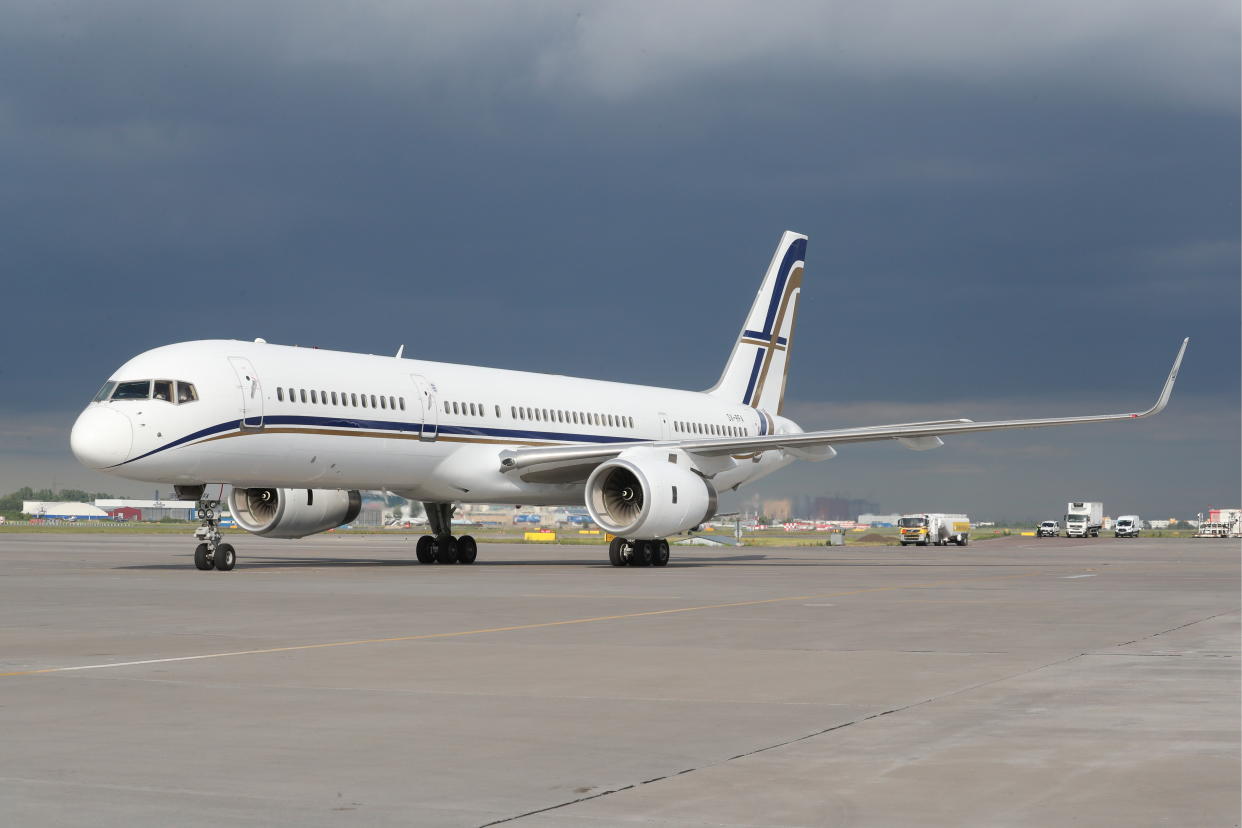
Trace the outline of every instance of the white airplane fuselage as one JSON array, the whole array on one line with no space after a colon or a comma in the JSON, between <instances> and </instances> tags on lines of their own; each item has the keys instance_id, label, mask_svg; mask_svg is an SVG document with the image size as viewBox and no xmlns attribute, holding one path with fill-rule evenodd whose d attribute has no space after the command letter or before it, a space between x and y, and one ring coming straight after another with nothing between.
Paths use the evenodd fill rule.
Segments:
<instances>
[{"instance_id":1,"label":"white airplane fuselage","mask_svg":"<svg viewBox=\"0 0 1242 828\"><path fill-rule=\"evenodd\" d=\"M497 453L507 447L644 443L712 437L801 433L793 421L747 405L731 404L706 393L508 370L243 341L209 340L168 345L139 354L116 370L110 382L166 380L193 384L196 400L177 403L160 399L112 399L87 405L70 435L73 452L88 466L129 479L184 485L208 483L318 489L385 489L421 501L570 505L583 504L584 482L533 483L501 471ZM712 478L717 491L725 491L772 473L796 459L778 450L729 458Z\"/></svg>"}]
</instances>

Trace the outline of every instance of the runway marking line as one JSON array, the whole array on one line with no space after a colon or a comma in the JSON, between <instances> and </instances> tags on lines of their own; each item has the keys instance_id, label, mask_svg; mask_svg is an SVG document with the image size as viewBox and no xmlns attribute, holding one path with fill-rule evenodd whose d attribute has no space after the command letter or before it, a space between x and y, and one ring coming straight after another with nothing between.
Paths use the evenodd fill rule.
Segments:
<instances>
[{"instance_id":1,"label":"runway marking line","mask_svg":"<svg viewBox=\"0 0 1242 828\"><path fill-rule=\"evenodd\" d=\"M1032 577L1047 574L1042 571L1012 575L962 579L799 596L793 596L600 616L470 630L286 646L184 656L62 667L56 667L0 673L0 677L30 676L99 669L192 661L241 656L278 653L363 645L449 638L546 628L588 623L719 609L819 599L871 593L950 586L956 584Z\"/></svg>"}]
</instances>

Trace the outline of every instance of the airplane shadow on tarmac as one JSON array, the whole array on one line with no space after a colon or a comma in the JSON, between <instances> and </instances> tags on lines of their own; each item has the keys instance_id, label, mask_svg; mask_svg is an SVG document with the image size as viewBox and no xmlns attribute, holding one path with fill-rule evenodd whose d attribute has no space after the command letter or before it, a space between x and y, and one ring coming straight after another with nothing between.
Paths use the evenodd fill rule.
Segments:
<instances>
[{"instance_id":1,"label":"airplane shadow on tarmac","mask_svg":"<svg viewBox=\"0 0 1242 828\"><path fill-rule=\"evenodd\" d=\"M715 565L737 566L847 568L879 567L924 569L937 568L983 567L1022 568L1054 566L1050 564L1027 562L987 562L981 561L945 562L834 560L819 561L779 557L759 554L709 557L696 557L692 559L671 559L666 568L700 568ZM436 564L420 564L413 558L384 559L364 558L246 556L238 555L237 569L341 568L348 569L391 567L440 567ZM594 568L613 569L606 558L574 559L542 559L486 560L481 557L469 566L449 565L457 569L545 566L585 566ZM175 560L161 564L116 565L115 570L134 570L147 571L184 569L193 565L190 556L176 556L185 562Z\"/></svg>"}]
</instances>

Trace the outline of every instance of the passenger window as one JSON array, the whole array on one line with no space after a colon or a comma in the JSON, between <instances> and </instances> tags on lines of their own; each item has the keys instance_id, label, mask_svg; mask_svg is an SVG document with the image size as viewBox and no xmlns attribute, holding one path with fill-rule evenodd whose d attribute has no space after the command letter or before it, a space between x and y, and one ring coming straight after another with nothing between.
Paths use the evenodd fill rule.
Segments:
<instances>
[{"instance_id":1,"label":"passenger window","mask_svg":"<svg viewBox=\"0 0 1242 828\"><path fill-rule=\"evenodd\" d=\"M456 415L460 413L459 410L458 404L455 400L452 404L452 413Z\"/></svg>"},{"instance_id":2,"label":"passenger window","mask_svg":"<svg viewBox=\"0 0 1242 828\"><path fill-rule=\"evenodd\" d=\"M113 391L116 387L117 383L113 381L109 381L104 384L93 398L93 402L100 402L108 400L111 396Z\"/></svg>"},{"instance_id":3,"label":"passenger window","mask_svg":"<svg viewBox=\"0 0 1242 828\"><path fill-rule=\"evenodd\" d=\"M397 406L394 397L390 395L389 398L389 408L395 410Z\"/></svg>"},{"instance_id":4,"label":"passenger window","mask_svg":"<svg viewBox=\"0 0 1242 828\"><path fill-rule=\"evenodd\" d=\"M401 412L406 410L405 405L404 397L400 397L398 399Z\"/></svg>"},{"instance_id":5,"label":"passenger window","mask_svg":"<svg viewBox=\"0 0 1242 828\"><path fill-rule=\"evenodd\" d=\"M376 403L377 403L375 395L371 395L371 407L373 408L377 407Z\"/></svg>"},{"instance_id":6,"label":"passenger window","mask_svg":"<svg viewBox=\"0 0 1242 828\"><path fill-rule=\"evenodd\" d=\"M278 401L284 402L284 395L283 388L277 386L276 392Z\"/></svg>"},{"instance_id":7,"label":"passenger window","mask_svg":"<svg viewBox=\"0 0 1242 828\"><path fill-rule=\"evenodd\" d=\"M307 395L305 389L299 389L299 395L301 403L307 403Z\"/></svg>"},{"instance_id":8,"label":"passenger window","mask_svg":"<svg viewBox=\"0 0 1242 828\"><path fill-rule=\"evenodd\" d=\"M316 390L312 389L310 392L310 401L313 405L318 403L318 395Z\"/></svg>"},{"instance_id":9,"label":"passenger window","mask_svg":"<svg viewBox=\"0 0 1242 828\"><path fill-rule=\"evenodd\" d=\"M349 395L350 403L349 403L351 407L358 407L358 402L357 395L351 392Z\"/></svg>"},{"instance_id":10,"label":"passenger window","mask_svg":"<svg viewBox=\"0 0 1242 828\"><path fill-rule=\"evenodd\" d=\"M148 399L150 395L150 381L135 381L131 382L125 382L118 384L115 391L112 396L112 400L127 400Z\"/></svg>"},{"instance_id":11,"label":"passenger window","mask_svg":"<svg viewBox=\"0 0 1242 828\"><path fill-rule=\"evenodd\" d=\"M500 419L502 415L501 411L501 407L497 404L495 406L495 415L497 419Z\"/></svg>"},{"instance_id":12,"label":"passenger window","mask_svg":"<svg viewBox=\"0 0 1242 828\"><path fill-rule=\"evenodd\" d=\"M362 394L360 400L361 398L361 407L365 409L368 407L367 402L367 398L365 394Z\"/></svg>"},{"instance_id":13,"label":"passenger window","mask_svg":"<svg viewBox=\"0 0 1242 828\"><path fill-rule=\"evenodd\" d=\"M387 401L384 396L380 396L379 399L381 409L387 410Z\"/></svg>"},{"instance_id":14,"label":"passenger window","mask_svg":"<svg viewBox=\"0 0 1242 828\"><path fill-rule=\"evenodd\" d=\"M469 403L469 414L472 416L476 416L476 407L474 403Z\"/></svg>"},{"instance_id":15,"label":"passenger window","mask_svg":"<svg viewBox=\"0 0 1242 828\"><path fill-rule=\"evenodd\" d=\"M333 391L331 394L331 404L334 406L338 405L338 401L337 392Z\"/></svg>"}]
</instances>

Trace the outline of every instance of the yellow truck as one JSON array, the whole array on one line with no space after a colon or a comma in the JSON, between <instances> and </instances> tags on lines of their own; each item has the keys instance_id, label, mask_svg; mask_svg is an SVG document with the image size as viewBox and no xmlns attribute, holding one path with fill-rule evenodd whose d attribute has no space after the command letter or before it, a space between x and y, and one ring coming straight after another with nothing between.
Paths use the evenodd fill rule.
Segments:
<instances>
[{"instance_id":1,"label":"yellow truck","mask_svg":"<svg viewBox=\"0 0 1242 828\"><path fill-rule=\"evenodd\" d=\"M922 546L931 545L947 545L951 543L961 546L967 545L971 528L969 519L965 514L921 513L904 515L897 522L902 546L913 544Z\"/></svg>"}]
</instances>

